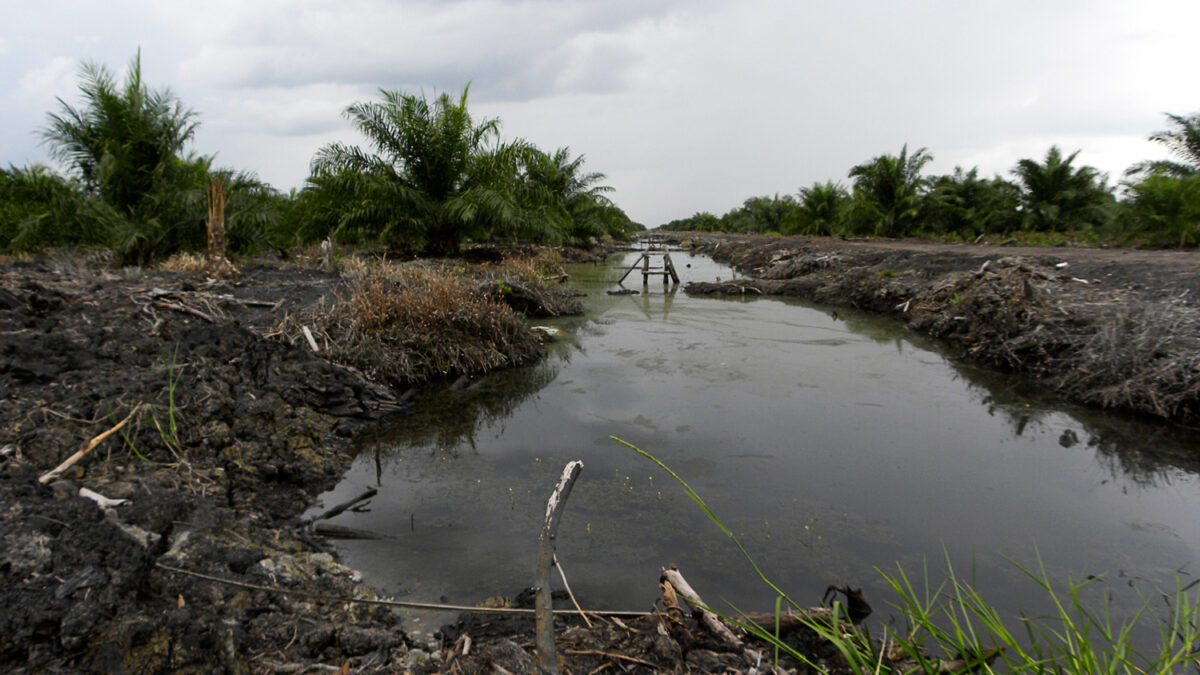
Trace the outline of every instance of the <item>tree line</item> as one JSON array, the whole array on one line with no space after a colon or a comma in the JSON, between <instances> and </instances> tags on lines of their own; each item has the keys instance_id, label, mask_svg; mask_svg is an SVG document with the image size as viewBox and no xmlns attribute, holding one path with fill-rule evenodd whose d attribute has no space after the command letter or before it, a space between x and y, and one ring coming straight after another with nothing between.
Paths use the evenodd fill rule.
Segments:
<instances>
[{"instance_id":1,"label":"tree line","mask_svg":"<svg viewBox=\"0 0 1200 675\"><path fill-rule=\"evenodd\" d=\"M367 148L335 142L318 150L303 188L283 194L250 172L214 166L214 157L188 150L199 125L198 116L168 89L151 89L143 79L139 51L120 79L106 66L87 62L81 69L78 106L59 99L59 112L50 113L40 135L66 173L44 165L0 168L0 251L16 252L63 246L107 248L123 263L144 263L205 246L207 209L205 188L214 177L221 180L227 193L226 226L231 250L246 253L331 239L344 243L385 246L431 255L454 255L465 242L527 242L547 244L582 244L607 236L623 239L640 228L609 197L604 174L584 170L584 155L573 156L567 147L547 153L528 141L502 139L499 119L475 119L467 109L468 86L456 98L444 93L434 98L381 89L379 100L354 103L343 114L367 141Z\"/></svg>"},{"instance_id":2,"label":"tree line","mask_svg":"<svg viewBox=\"0 0 1200 675\"><path fill-rule=\"evenodd\" d=\"M883 154L848 170L849 187L832 180L801 187L794 195L755 196L721 216L703 212L662 225L660 229L683 231L715 231L820 236L931 237L971 241L987 235L1001 235L1036 243L1068 239L1126 245L1200 246L1200 113L1186 116L1167 114L1171 128L1148 137L1169 149L1172 160L1142 162L1131 167L1117 185L1109 185L1107 176L1092 167L1077 165L1077 152L1067 155L1053 145L1042 159L1021 159L1007 176L982 177L976 168L936 176L921 173L933 157L925 148L910 153L906 144L897 155Z\"/></svg>"}]
</instances>

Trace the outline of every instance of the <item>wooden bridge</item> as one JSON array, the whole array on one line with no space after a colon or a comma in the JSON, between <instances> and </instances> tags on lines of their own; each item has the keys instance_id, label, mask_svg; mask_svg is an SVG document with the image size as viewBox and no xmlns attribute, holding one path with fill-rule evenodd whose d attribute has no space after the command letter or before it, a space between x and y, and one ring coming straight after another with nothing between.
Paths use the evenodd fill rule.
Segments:
<instances>
[{"instance_id":1,"label":"wooden bridge","mask_svg":"<svg viewBox=\"0 0 1200 675\"><path fill-rule=\"evenodd\" d=\"M670 256L668 252L651 250L642 253L638 260L633 263L616 283L621 284L628 275L639 268L643 277L643 286L647 285L650 276L662 275L664 286L669 282L677 285L680 281ZM660 258L658 261L653 261L654 256Z\"/></svg>"}]
</instances>

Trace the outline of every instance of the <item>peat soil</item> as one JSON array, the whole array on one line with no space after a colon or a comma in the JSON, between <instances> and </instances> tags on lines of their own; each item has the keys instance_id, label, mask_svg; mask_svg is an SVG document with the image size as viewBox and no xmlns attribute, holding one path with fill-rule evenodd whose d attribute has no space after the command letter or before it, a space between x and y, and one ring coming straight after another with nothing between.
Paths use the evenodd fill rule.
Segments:
<instances>
[{"instance_id":1,"label":"peat soil","mask_svg":"<svg viewBox=\"0 0 1200 675\"><path fill-rule=\"evenodd\" d=\"M342 565L301 516L317 495L335 485L351 462L354 445L396 415L403 415L417 388L396 391L322 358L300 332L279 329L345 297L353 282L337 274L297 268L257 267L233 281L217 282L181 272L91 269L57 261L0 264L0 608L0 671L9 672L406 672L429 656L412 646L389 607L341 599L376 600L357 572ZM39 481L42 475L128 417L128 422L55 480Z\"/></svg>"},{"instance_id":2,"label":"peat soil","mask_svg":"<svg viewBox=\"0 0 1200 675\"><path fill-rule=\"evenodd\" d=\"M0 267L0 601L0 667L7 672L223 672L278 671L296 663L396 663L408 647L388 610L370 605L326 603L218 584L166 569L179 568L232 580L345 597L373 597L355 572L340 565L296 520L315 494L333 485L348 464L351 438L383 417L403 411L397 395L313 354L307 346L264 336L287 314L333 299L343 281L339 276L304 270L255 269L233 283L207 284L192 276L163 272L88 270L62 265L15 263ZM56 481L42 485L37 478L135 410L129 423ZM125 504L105 507L79 495L83 488Z\"/></svg>"},{"instance_id":3,"label":"peat soil","mask_svg":"<svg viewBox=\"0 0 1200 675\"><path fill-rule=\"evenodd\" d=\"M943 340L967 357L987 365L1029 376L1070 401L1148 416L1191 427L1200 426L1200 253L1193 251L949 244L914 240L862 240L697 233L667 235L688 248L729 264L749 278L687 285L685 291L692 294L767 295L795 296L826 305L856 308L901 319L911 329Z\"/></svg>"}]
</instances>

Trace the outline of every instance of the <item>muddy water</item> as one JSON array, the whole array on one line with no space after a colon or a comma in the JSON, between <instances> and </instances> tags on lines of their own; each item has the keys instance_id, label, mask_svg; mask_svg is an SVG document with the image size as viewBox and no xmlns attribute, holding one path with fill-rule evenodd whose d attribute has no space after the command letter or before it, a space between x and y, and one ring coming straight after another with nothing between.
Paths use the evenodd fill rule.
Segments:
<instances>
[{"instance_id":1,"label":"muddy water","mask_svg":"<svg viewBox=\"0 0 1200 675\"><path fill-rule=\"evenodd\" d=\"M322 499L331 505L374 485L381 489L369 512L343 514L336 524L377 532L383 539L340 542L346 560L382 591L413 600L471 603L531 586L537 534L547 496L567 460L581 459L586 466L562 521L558 556L581 603L594 608L645 609L654 600L659 567L675 562L709 602L727 601L742 609L768 611L774 599L733 546L665 472L609 438L616 435L654 454L696 489L774 581L802 603L814 603L828 584L862 586L885 620L893 595L879 575L902 567L920 585L926 570L935 584L945 577L947 559L1005 613L1043 611L1046 599L1013 563L1044 568L1054 583L1097 577L1084 596L1110 597L1115 615L1134 612L1147 599L1200 571L1199 437L1168 427L1058 406L1034 387L961 363L892 321L770 298L690 298L654 282L639 296L608 296L623 261L573 269L574 284L587 293L588 317L547 322L563 330L551 356L536 367L497 375L433 399L363 452L341 485ZM726 279L733 273L708 260L675 253L684 281Z\"/></svg>"}]
</instances>

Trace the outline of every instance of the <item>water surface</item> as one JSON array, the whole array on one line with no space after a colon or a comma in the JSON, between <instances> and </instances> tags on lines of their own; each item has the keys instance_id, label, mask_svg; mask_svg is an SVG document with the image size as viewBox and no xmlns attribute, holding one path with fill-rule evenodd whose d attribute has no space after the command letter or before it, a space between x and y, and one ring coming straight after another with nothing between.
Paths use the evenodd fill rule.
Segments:
<instances>
[{"instance_id":1,"label":"water surface","mask_svg":"<svg viewBox=\"0 0 1200 675\"><path fill-rule=\"evenodd\" d=\"M926 564L934 584L944 578L947 558L1008 615L1045 609L1044 599L1013 563L1045 567L1053 582L1099 576L1088 592L1111 597L1115 614L1135 612L1142 600L1194 573L1200 541L1197 436L1169 427L1066 406L1024 382L960 362L892 320L760 296L694 299L654 281L639 296L608 296L605 291L637 254L607 265L573 267L573 283L587 294L588 316L547 322L563 330L549 357L534 367L499 373L461 390L432 397L360 455L340 486L322 498L329 505L379 485L370 512L340 515L336 523L377 532L385 539L342 543L347 564L362 570L370 583L397 597L468 604L531 586L538 533L547 497L567 460L580 459L586 465L562 520L558 555L582 604L595 608L646 609L655 598L659 567L675 563L709 602L727 601L743 609L768 611L775 601L734 547L667 474L609 437L616 435L656 455L696 489L778 585L803 604L815 604L828 584L862 586L885 620L893 597L878 573L902 567L919 580ZM729 279L733 272L707 259L673 253L683 280ZM643 290L633 274L625 284Z\"/></svg>"}]
</instances>

